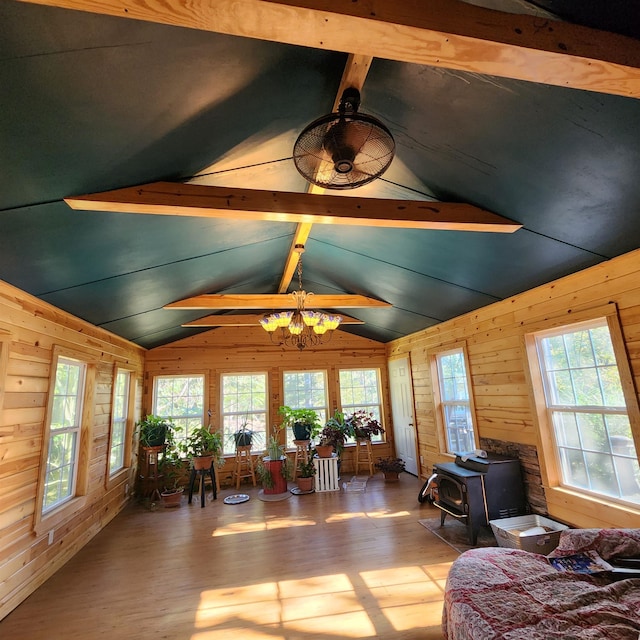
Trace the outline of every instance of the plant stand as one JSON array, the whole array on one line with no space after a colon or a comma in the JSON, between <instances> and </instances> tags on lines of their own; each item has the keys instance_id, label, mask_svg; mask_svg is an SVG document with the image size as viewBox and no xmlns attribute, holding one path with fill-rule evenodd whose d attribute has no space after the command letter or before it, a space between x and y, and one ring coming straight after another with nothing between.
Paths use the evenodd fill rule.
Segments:
<instances>
[{"instance_id":1,"label":"plant stand","mask_svg":"<svg viewBox=\"0 0 640 640\"><path fill-rule=\"evenodd\" d=\"M205 484L206 476L209 475L211 479L212 485L213 499L217 500L217 489L213 458L209 467L210 468L197 469L193 466L191 470L189 488L188 503L191 504L195 482L198 475L200 476L200 486L201 508L204 508L205 504Z\"/></svg>"},{"instance_id":2,"label":"plant stand","mask_svg":"<svg viewBox=\"0 0 640 640\"><path fill-rule=\"evenodd\" d=\"M338 460L337 454L333 453L331 458L324 458L314 457L313 462L316 470L315 479L315 488L316 492L320 492L339 491Z\"/></svg>"},{"instance_id":3,"label":"plant stand","mask_svg":"<svg viewBox=\"0 0 640 640\"><path fill-rule=\"evenodd\" d=\"M142 472L139 476L139 480L141 488L141 495L150 498L151 501L160 500L159 481L160 475L158 469L158 455L165 452L165 444L159 446L145 447L141 447L144 455L142 462Z\"/></svg>"},{"instance_id":4,"label":"plant stand","mask_svg":"<svg viewBox=\"0 0 640 640\"><path fill-rule=\"evenodd\" d=\"M236 489L239 489L240 483L242 478L251 478L252 480L253 486L256 486L256 480L253 459L251 453L251 445L244 446L237 446L236 449L235 464L232 476L232 482L235 478L236 485Z\"/></svg>"},{"instance_id":5,"label":"plant stand","mask_svg":"<svg viewBox=\"0 0 640 640\"><path fill-rule=\"evenodd\" d=\"M374 469L372 445L371 440L367 438L358 438L356 441L355 464L355 471L358 476L361 463L365 468L368 467L370 476L374 476Z\"/></svg>"},{"instance_id":6,"label":"plant stand","mask_svg":"<svg viewBox=\"0 0 640 640\"><path fill-rule=\"evenodd\" d=\"M283 465L284 461L283 459L277 460L272 460L269 458L264 458L263 463L265 467L271 474L273 481L273 486L270 488L264 487L263 492L267 495L281 494L288 491L287 482L283 475Z\"/></svg>"},{"instance_id":7,"label":"plant stand","mask_svg":"<svg viewBox=\"0 0 640 640\"><path fill-rule=\"evenodd\" d=\"M303 460L305 463L308 462L309 452L309 440L293 440L296 447L294 462L293 480L296 480L297 476L299 460Z\"/></svg>"}]
</instances>

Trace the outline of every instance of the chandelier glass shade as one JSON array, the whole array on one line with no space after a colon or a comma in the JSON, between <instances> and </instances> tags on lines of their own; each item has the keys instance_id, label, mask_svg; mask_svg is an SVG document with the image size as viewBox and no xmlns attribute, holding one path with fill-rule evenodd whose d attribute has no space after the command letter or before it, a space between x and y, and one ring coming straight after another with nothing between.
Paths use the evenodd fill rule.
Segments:
<instances>
[{"instance_id":1,"label":"chandelier glass shade","mask_svg":"<svg viewBox=\"0 0 640 640\"><path fill-rule=\"evenodd\" d=\"M302 263L301 254L305 248L296 246L296 250L299 254L298 267L299 290L291 293L297 306L295 311L279 311L264 316L260 321L261 326L270 334L273 343L296 347L300 350L329 341L333 332L342 322L342 316L305 309L306 300L314 293L307 293L302 288Z\"/></svg>"}]
</instances>

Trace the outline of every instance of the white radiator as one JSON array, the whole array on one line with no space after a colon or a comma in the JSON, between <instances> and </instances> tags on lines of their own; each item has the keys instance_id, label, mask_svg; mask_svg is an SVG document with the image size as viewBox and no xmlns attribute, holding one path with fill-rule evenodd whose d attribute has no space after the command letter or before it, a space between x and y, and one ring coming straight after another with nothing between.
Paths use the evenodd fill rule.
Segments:
<instances>
[{"instance_id":1,"label":"white radiator","mask_svg":"<svg viewBox=\"0 0 640 640\"><path fill-rule=\"evenodd\" d=\"M315 477L315 492L321 492L337 491L341 488L339 486L338 467L338 459L336 454L333 454L331 458L322 458L314 457L313 461L316 472Z\"/></svg>"}]
</instances>

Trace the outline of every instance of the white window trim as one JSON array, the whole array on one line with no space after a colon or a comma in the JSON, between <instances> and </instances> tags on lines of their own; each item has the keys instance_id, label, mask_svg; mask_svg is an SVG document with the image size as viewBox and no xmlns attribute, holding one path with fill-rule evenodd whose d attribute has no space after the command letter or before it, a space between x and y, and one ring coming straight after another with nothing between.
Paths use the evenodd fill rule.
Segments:
<instances>
[{"instance_id":1,"label":"white window trim","mask_svg":"<svg viewBox=\"0 0 640 640\"><path fill-rule=\"evenodd\" d=\"M261 371L229 371L221 372L219 378L219 392L220 402L219 419L220 431L223 435L223 440L225 436L224 431L224 417L227 415L243 415L245 412L232 412L226 413L224 410L224 390L223 377L253 376L262 375L265 377L265 390L266 395L265 400L265 443L270 434L269 431L270 420L269 422L269 400L270 396L269 391L269 371L259 370ZM225 453L224 455L228 457L235 456L235 453ZM223 452L226 444L227 443L223 442ZM254 450L257 443L253 443Z\"/></svg>"},{"instance_id":2,"label":"white window trim","mask_svg":"<svg viewBox=\"0 0 640 640\"><path fill-rule=\"evenodd\" d=\"M360 366L358 367L339 367L337 370L337 391L339 396L341 411L347 415L358 409L362 405L353 405L345 406L342 400L342 388L340 382L340 373L343 371L377 371L377 389L379 402L375 406L379 408L380 422L381 426L385 429L381 435L377 436L373 436L372 444L380 444L387 441L387 434L384 419L384 406L382 390L382 373L379 367L374 367ZM355 445L355 439L348 439L345 446Z\"/></svg>"},{"instance_id":3,"label":"white window trim","mask_svg":"<svg viewBox=\"0 0 640 640\"><path fill-rule=\"evenodd\" d=\"M57 346L54 346L50 372L49 388L43 435L39 475L34 516L34 531L38 536L60 524L86 505L89 481L90 448L92 440L96 375L95 359L88 354ZM86 368L83 392L77 460L74 495L60 505L43 514L43 508L50 435L50 426L53 402L53 391L55 384L57 366L59 358L68 358L82 362Z\"/></svg>"},{"instance_id":4,"label":"white window trim","mask_svg":"<svg viewBox=\"0 0 640 640\"><path fill-rule=\"evenodd\" d=\"M444 406L452 403L442 400L439 358L454 353L461 352L463 356L469 397L468 404L472 422L475 447L479 448L479 430L474 400L474 396L470 370L470 366L466 342L452 343L430 351L429 355L435 411L435 416L439 449L442 455L454 458L455 454L448 450L448 442L446 432L446 422L444 410ZM454 404L461 404L459 401Z\"/></svg>"},{"instance_id":5,"label":"white window trim","mask_svg":"<svg viewBox=\"0 0 640 640\"><path fill-rule=\"evenodd\" d=\"M528 323L523 337L527 363L525 369L529 376L529 384L535 424L537 428L540 469L550 514L561 519L569 519L577 526L583 526L581 522L592 522L594 509L597 510L599 522L620 523L616 526L631 526L631 522L637 519L640 511L625 504L576 489L562 486L562 478L554 443L553 426L550 422L545 398L543 381L538 359L536 336L564 327L577 328L582 324L590 323L599 318L606 318L616 359L636 451L640 451L640 411L633 378L627 354L616 305L612 303L595 308L572 312L571 316L565 315ZM567 514L567 503L578 505L580 511L571 517Z\"/></svg>"},{"instance_id":6,"label":"white window trim","mask_svg":"<svg viewBox=\"0 0 640 640\"><path fill-rule=\"evenodd\" d=\"M206 426L208 423L207 411L208 403L208 376L206 372L200 372L196 371L192 372L175 374L162 374L153 376L153 392L151 400L151 406L150 413L154 413L157 401L157 388L158 380L164 379L183 378L188 378L203 377L203 392L202 405L201 426ZM165 416L172 419L196 418L195 416ZM183 433L178 433L178 439L182 439L187 436Z\"/></svg>"},{"instance_id":7,"label":"white window trim","mask_svg":"<svg viewBox=\"0 0 640 640\"><path fill-rule=\"evenodd\" d=\"M314 410L325 410L326 421L334 414L330 411L329 394L329 373L327 369L309 368L311 369L297 369L293 370L287 369L283 369L281 373L282 397L282 405L292 406L292 408L302 408L287 403L285 396L285 375L290 374L303 374L322 373L324 378L324 387L325 405L322 407L302 407L305 408L310 408ZM288 432L285 436L285 441L292 442L292 435Z\"/></svg>"},{"instance_id":8,"label":"white window trim","mask_svg":"<svg viewBox=\"0 0 640 640\"><path fill-rule=\"evenodd\" d=\"M134 418L136 391L135 369L127 364L116 362L113 369L113 379L111 405L111 414L106 461L106 481L105 485L108 490L119 483L123 475L128 475L132 465L132 444L134 429ZM113 410L115 399L115 383L119 371L124 371L129 373L129 383L127 403L127 411L125 423L123 467L112 472L110 468L110 461L114 422Z\"/></svg>"}]
</instances>

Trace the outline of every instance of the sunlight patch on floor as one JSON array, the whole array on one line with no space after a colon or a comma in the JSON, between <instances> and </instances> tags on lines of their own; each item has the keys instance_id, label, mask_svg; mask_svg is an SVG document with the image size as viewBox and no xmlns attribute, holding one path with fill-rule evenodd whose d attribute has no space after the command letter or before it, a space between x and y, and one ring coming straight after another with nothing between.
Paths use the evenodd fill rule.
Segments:
<instances>
[{"instance_id":1,"label":"sunlight patch on floor","mask_svg":"<svg viewBox=\"0 0 640 640\"><path fill-rule=\"evenodd\" d=\"M302 579L267 582L235 588L203 590L195 622L196 632L190 640L222 640L233 637L245 639L310 637L343 638L369 638L429 627L438 630L442 613L443 581L451 562L434 565L397 567L363 572L351 576L347 573L307 577Z\"/></svg>"},{"instance_id":2,"label":"sunlight patch on floor","mask_svg":"<svg viewBox=\"0 0 640 640\"><path fill-rule=\"evenodd\" d=\"M251 533L269 530L292 527L309 526L317 524L315 520L309 519L288 519L278 518L280 519L270 521L248 522L243 522L231 523L223 527L218 528L212 532L212 537L221 537L230 535Z\"/></svg>"}]
</instances>

